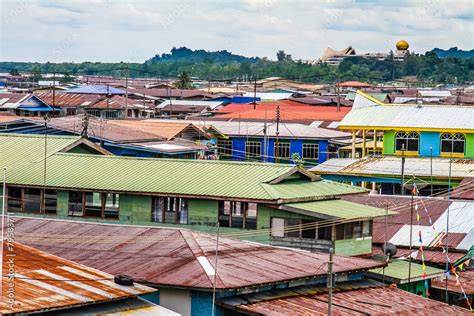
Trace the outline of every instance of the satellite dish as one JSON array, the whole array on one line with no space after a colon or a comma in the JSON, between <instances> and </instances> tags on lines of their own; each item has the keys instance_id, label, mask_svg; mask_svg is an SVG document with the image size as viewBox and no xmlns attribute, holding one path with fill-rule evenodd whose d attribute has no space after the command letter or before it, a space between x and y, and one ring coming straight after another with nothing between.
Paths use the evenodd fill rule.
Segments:
<instances>
[{"instance_id":1,"label":"satellite dish","mask_svg":"<svg viewBox=\"0 0 474 316\"><path fill-rule=\"evenodd\" d=\"M385 245L382 246L382 249L384 253L384 255L386 255L390 258L396 255L397 251L397 247L393 244L392 243L388 243L386 244L386 248L385 250Z\"/></svg>"}]
</instances>

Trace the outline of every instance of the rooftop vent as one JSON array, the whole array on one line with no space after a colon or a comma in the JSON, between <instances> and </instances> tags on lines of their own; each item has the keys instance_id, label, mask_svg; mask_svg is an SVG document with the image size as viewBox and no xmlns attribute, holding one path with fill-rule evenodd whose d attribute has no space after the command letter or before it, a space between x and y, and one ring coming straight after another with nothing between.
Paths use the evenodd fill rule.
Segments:
<instances>
[{"instance_id":1,"label":"rooftop vent","mask_svg":"<svg viewBox=\"0 0 474 316\"><path fill-rule=\"evenodd\" d=\"M134 282L133 278L130 277L125 275L118 275L114 276L114 282L119 285L126 286L133 286Z\"/></svg>"}]
</instances>

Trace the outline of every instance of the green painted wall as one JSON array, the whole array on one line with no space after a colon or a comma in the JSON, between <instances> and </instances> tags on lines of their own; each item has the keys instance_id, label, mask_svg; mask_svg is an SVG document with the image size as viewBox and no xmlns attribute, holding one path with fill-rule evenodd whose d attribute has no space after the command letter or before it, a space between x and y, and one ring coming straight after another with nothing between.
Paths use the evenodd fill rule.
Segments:
<instances>
[{"instance_id":1,"label":"green painted wall","mask_svg":"<svg viewBox=\"0 0 474 316\"><path fill-rule=\"evenodd\" d=\"M414 282L413 282L406 284L398 284L397 287L408 292L414 293L415 294L422 293L423 298L424 297L427 297L426 292L426 290L424 286L424 281L422 280Z\"/></svg>"},{"instance_id":2,"label":"green painted wall","mask_svg":"<svg viewBox=\"0 0 474 316\"><path fill-rule=\"evenodd\" d=\"M207 226L215 226L217 222L218 214L218 201L208 200L190 199L188 203L188 224L192 225Z\"/></svg>"},{"instance_id":3,"label":"green painted wall","mask_svg":"<svg viewBox=\"0 0 474 316\"><path fill-rule=\"evenodd\" d=\"M57 194L57 215L60 216L67 216L68 214L68 209L69 193L66 191L58 191Z\"/></svg>"},{"instance_id":4,"label":"green painted wall","mask_svg":"<svg viewBox=\"0 0 474 316\"><path fill-rule=\"evenodd\" d=\"M468 158L474 158L474 133L467 133L465 134L466 138L466 146L465 157Z\"/></svg>"},{"instance_id":5,"label":"green painted wall","mask_svg":"<svg viewBox=\"0 0 474 316\"><path fill-rule=\"evenodd\" d=\"M124 222L145 223L149 223L151 220L151 204L152 198L149 196L129 195L123 194L119 196L119 220Z\"/></svg>"},{"instance_id":6,"label":"green painted wall","mask_svg":"<svg viewBox=\"0 0 474 316\"><path fill-rule=\"evenodd\" d=\"M87 146L79 145L81 146L77 146L68 151L68 153L88 154L100 154L100 153Z\"/></svg>"},{"instance_id":7,"label":"green painted wall","mask_svg":"<svg viewBox=\"0 0 474 316\"><path fill-rule=\"evenodd\" d=\"M394 154L395 144L394 142L395 138L395 131L384 131L383 138L383 154L386 155L390 155Z\"/></svg>"},{"instance_id":8,"label":"green painted wall","mask_svg":"<svg viewBox=\"0 0 474 316\"><path fill-rule=\"evenodd\" d=\"M271 224L271 217L287 218L308 219L310 220L315 218L307 216L289 212L273 208L268 207L263 205L258 205L257 225L257 229L265 229L270 228Z\"/></svg>"},{"instance_id":9,"label":"green painted wall","mask_svg":"<svg viewBox=\"0 0 474 316\"><path fill-rule=\"evenodd\" d=\"M335 240L335 255L353 256L357 255L370 254L372 251L372 238L367 238L362 240L353 239L341 240Z\"/></svg>"}]
</instances>

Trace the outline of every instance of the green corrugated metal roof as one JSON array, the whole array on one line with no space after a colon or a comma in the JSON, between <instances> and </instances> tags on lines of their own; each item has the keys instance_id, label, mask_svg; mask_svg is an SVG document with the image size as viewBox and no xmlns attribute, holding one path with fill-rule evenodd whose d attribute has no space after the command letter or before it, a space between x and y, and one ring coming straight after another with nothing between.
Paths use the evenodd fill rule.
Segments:
<instances>
[{"instance_id":1,"label":"green corrugated metal roof","mask_svg":"<svg viewBox=\"0 0 474 316\"><path fill-rule=\"evenodd\" d=\"M402 284L408 282L409 266L409 262L404 260L397 260L389 263L385 268L385 277L393 279L398 283ZM417 281L423 278L423 274L422 265L414 262L411 262L411 282ZM427 278L431 278L443 275L444 274L444 270L428 266L427 265L425 270L427 275ZM377 268L369 270L369 274L375 274L380 276L381 279L383 272L383 268Z\"/></svg>"},{"instance_id":2,"label":"green corrugated metal roof","mask_svg":"<svg viewBox=\"0 0 474 316\"><path fill-rule=\"evenodd\" d=\"M370 218L383 216L387 213L384 209L372 207L366 205L343 200L336 199L334 200L328 200L308 202L284 204L284 207L301 210L306 213L311 213L324 215L330 217L347 219L358 218ZM388 211L388 215L393 215L398 213L392 211Z\"/></svg>"},{"instance_id":3,"label":"green corrugated metal roof","mask_svg":"<svg viewBox=\"0 0 474 316\"><path fill-rule=\"evenodd\" d=\"M258 163L172 159L159 159L63 153L58 152L63 144L66 146L77 139L69 137L49 137L48 146L52 153L47 160L47 174L46 185L51 187L69 189L166 194L236 198L257 200L302 199L312 199L331 198L335 195L366 192L367 190L324 180L311 182L309 178L285 180L276 184L269 184L268 182L293 171L296 166ZM0 164L8 167L7 183L11 184L36 186L43 185L43 163L44 137L13 136L0 136ZM2 143L12 143L17 150L12 150ZM20 141L24 137L25 142Z\"/></svg>"}]
</instances>

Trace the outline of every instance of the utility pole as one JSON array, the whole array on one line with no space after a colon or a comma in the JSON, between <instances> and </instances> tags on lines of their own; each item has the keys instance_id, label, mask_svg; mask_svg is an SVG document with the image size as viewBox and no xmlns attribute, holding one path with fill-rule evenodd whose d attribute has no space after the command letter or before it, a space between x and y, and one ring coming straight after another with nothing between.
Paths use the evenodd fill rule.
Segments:
<instances>
[{"instance_id":1,"label":"utility pole","mask_svg":"<svg viewBox=\"0 0 474 316\"><path fill-rule=\"evenodd\" d=\"M255 76L254 81L254 96L253 105L255 111L256 109L256 98L257 84L257 80Z\"/></svg>"},{"instance_id":2,"label":"utility pole","mask_svg":"<svg viewBox=\"0 0 474 316\"><path fill-rule=\"evenodd\" d=\"M430 147L430 190L430 194L432 197L434 193L433 192L433 149L434 148Z\"/></svg>"},{"instance_id":3,"label":"utility pole","mask_svg":"<svg viewBox=\"0 0 474 316\"><path fill-rule=\"evenodd\" d=\"M50 119L47 113L44 117L44 161L43 180L43 196L45 195L46 191L46 187L47 169L47 140L48 126L48 122ZM44 198L39 208L43 210L44 213L45 203Z\"/></svg>"},{"instance_id":4,"label":"utility pole","mask_svg":"<svg viewBox=\"0 0 474 316\"><path fill-rule=\"evenodd\" d=\"M388 208L388 203L385 203L385 219L384 238L384 249L383 247L384 254L384 258L388 263L387 250L387 226ZM383 270L382 283L386 282L385 281L385 267L384 265Z\"/></svg>"},{"instance_id":5,"label":"utility pole","mask_svg":"<svg viewBox=\"0 0 474 316\"><path fill-rule=\"evenodd\" d=\"M215 255L214 274L213 290L212 305L212 316L213 316L216 314L215 310L216 292L217 272L218 256L219 238L219 234L220 228L219 221L217 221L217 231L216 246Z\"/></svg>"},{"instance_id":6,"label":"utility pole","mask_svg":"<svg viewBox=\"0 0 474 316\"><path fill-rule=\"evenodd\" d=\"M55 88L56 74L57 73L53 72L53 100L52 104L54 109L55 105L55 90L56 92Z\"/></svg>"},{"instance_id":7,"label":"utility pole","mask_svg":"<svg viewBox=\"0 0 474 316\"><path fill-rule=\"evenodd\" d=\"M405 181L405 177L404 173L405 165L405 154L404 156L405 149L404 145L402 145L401 170L401 195L405 195L405 189L404 191Z\"/></svg>"},{"instance_id":8,"label":"utility pole","mask_svg":"<svg viewBox=\"0 0 474 316\"><path fill-rule=\"evenodd\" d=\"M129 77L128 70L128 64L126 67L126 75L125 90L126 94L125 95L125 118L128 118L128 75Z\"/></svg>"},{"instance_id":9,"label":"utility pole","mask_svg":"<svg viewBox=\"0 0 474 316\"><path fill-rule=\"evenodd\" d=\"M414 203L414 190L415 186L414 177L412 180L412 184L413 188L411 193L411 197L410 216L410 230L409 249L409 260L408 279L408 286L411 287L410 283L411 281L411 274L412 254L412 241L413 223Z\"/></svg>"},{"instance_id":10,"label":"utility pole","mask_svg":"<svg viewBox=\"0 0 474 316\"><path fill-rule=\"evenodd\" d=\"M454 146L454 142L452 142L452 148L451 155L449 163L448 184L448 193L447 197L448 201L447 213L446 228L446 236L445 240L446 256L448 259L449 252L448 248L449 244L449 219L450 209L451 187L451 183L452 165L452 161ZM449 303L448 283L448 279L446 275L445 277L445 303ZM446 262L446 268L445 266L446 271L449 271L449 263L447 259Z\"/></svg>"},{"instance_id":11,"label":"utility pole","mask_svg":"<svg viewBox=\"0 0 474 316\"><path fill-rule=\"evenodd\" d=\"M276 137L276 141L274 147L274 153L275 163L278 163L278 158L279 140L279 128L280 118L281 112L280 114L280 109L279 105L277 105L276 110L276 133L275 131Z\"/></svg>"},{"instance_id":12,"label":"utility pole","mask_svg":"<svg viewBox=\"0 0 474 316\"><path fill-rule=\"evenodd\" d=\"M327 281L328 295L328 316L332 316L332 306L333 286L334 283L333 278L333 248L330 248L329 251L328 273Z\"/></svg>"},{"instance_id":13,"label":"utility pole","mask_svg":"<svg viewBox=\"0 0 474 316\"><path fill-rule=\"evenodd\" d=\"M339 76L338 78L338 82L336 84L337 101L337 112L340 112L340 92L339 88L340 90L339 83Z\"/></svg>"}]
</instances>

